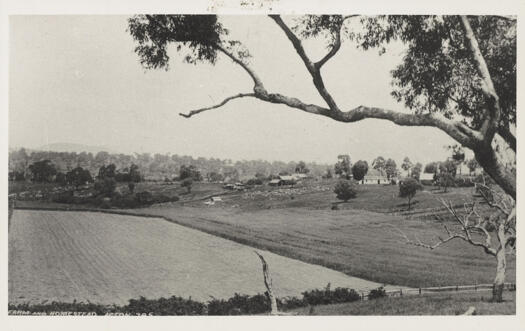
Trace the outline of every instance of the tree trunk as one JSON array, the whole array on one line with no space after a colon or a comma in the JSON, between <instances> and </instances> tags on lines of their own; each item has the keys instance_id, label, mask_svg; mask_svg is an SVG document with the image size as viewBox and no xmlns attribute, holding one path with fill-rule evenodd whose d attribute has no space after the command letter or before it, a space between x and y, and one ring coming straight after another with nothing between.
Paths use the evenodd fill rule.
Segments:
<instances>
[{"instance_id":1,"label":"tree trunk","mask_svg":"<svg viewBox=\"0 0 525 331\"><path fill-rule=\"evenodd\" d=\"M497 252L496 256L497 262L497 269L496 276L494 280L493 288L492 301L497 302L503 302L503 294L505 277L506 269L506 253L505 248L506 238L504 224L500 224L498 228L498 239L500 243L500 248Z\"/></svg>"},{"instance_id":2,"label":"tree trunk","mask_svg":"<svg viewBox=\"0 0 525 331\"><path fill-rule=\"evenodd\" d=\"M482 167L501 188L515 200L516 198L516 176L506 168L494 150L491 145L483 145L474 149L474 153L477 161Z\"/></svg>"}]
</instances>

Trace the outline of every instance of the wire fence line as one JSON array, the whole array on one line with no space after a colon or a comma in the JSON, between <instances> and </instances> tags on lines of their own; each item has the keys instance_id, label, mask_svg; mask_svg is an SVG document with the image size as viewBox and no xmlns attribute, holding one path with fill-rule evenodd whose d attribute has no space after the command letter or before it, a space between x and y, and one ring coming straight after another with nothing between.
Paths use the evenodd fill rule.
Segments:
<instances>
[{"instance_id":1,"label":"wire fence line","mask_svg":"<svg viewBox=\"0 0 525 331\"><path fill-rule=\"evenodd\" d=\"M409 288L394 290L385 291L385 296L390 297L398 297L408 295L418 295L434 293L445 292L449 292L453 293L458 292L466 292L487 291L492 290L495 286L492 284L476 284L472 285L459 285L453 286L431 287ZM516 283L504 283L504 289L511 291L516 291ZM370 294L366 294L363 292L361 292L361 300L368 300Z\"/></svg>"}]
</instances>

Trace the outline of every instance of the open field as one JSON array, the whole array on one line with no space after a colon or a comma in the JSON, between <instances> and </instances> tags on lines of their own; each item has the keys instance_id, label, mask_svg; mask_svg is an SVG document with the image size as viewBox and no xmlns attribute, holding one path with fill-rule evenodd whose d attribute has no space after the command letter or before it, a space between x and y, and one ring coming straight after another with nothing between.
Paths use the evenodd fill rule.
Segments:
<instances>
[{"instance_id":1,"label":"open field","mask_svg":"<svg viewBox=\"0 0 525 331\"><path fill-rule=\"evenodd\" d=\"M463 314L471 306L476 307L476 315L512 315L516 314L516 292L508 292L504 294L504 302L500 303L495 303L489 302L490 298L490 292L479 292L475 293L455 293L437 294L417 296L409 296L393 298L384 298L368 301L363 301L339 304L315 306L312 311L310 307L292 310L299 315L402 315L406 316L415 315L456 315Z\"/></svg>"},{"instance_id":2,"label":"open field","mask_svg":"<svg viewBox=\"0 0 525 331\"><path fill-rule=\"evenodd\" d=\"M397 229L401 230L411 237L418 236L422 241L435 242L438 235L443 235L442 226L436 222L406 219L395 216L359 210L307 210L300 208L272 209L253 211L244 211L237 208L216 206L205 208L173 206L168 205L131 210L127 212L162 216L175 222L248 245L307 262L325 266L342 272L349 275L382 283L413 287L439 286L484 283L491 283L495 274L495 259L487 255L480 249L460 241L452 241L436 250L431 251L426 249L407 245ZM507 282L515 282L515 262L513 257L509 257Z\"/></svg>"},{"instance_id":3,"label":"open field","mask_svg":"<svg viewBox=\"0 0 525 331\"><path fill-rule=\"evenodd\" d=\"M150 298L166 297L174 295L206 301L212 297L227 298L235 293L250 294L263 293L265 289L263 282L260 262L252 248L160 219L84 212L26 211L15 209L9 235L9 303L55 301L67 302L80 301L107 304L125 304L129 299L144 296ZM365 291L379 286L380 284L351 277L329 269L280 256L267 252L262 252L270 267L276 295L280 297L297 296L304 290L323 288L329 283L334 287L347 287Z\"/></svg>"}]
</instances>

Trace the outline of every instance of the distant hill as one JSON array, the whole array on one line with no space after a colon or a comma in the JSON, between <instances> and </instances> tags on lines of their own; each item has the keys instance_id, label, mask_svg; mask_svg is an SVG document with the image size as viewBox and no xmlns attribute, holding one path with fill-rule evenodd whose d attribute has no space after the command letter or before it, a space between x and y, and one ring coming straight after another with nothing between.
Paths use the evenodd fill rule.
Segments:
<instances>
[{"instance_id":1,"label":"distant hill","mask_svg":"<svg viewBox=\"0 0 525 331\"><path fill-rule=\"evenodd\" d=\"M78 152L76 153L84 152L91 153L95 154L101 151L104 151L110 153L116 153L109 148L101 146L92 146L80 144L70 143L54 143L52 144L48 144L34 149L37 150L45 151L66 152Z\"/></svg>"}]
</instances>

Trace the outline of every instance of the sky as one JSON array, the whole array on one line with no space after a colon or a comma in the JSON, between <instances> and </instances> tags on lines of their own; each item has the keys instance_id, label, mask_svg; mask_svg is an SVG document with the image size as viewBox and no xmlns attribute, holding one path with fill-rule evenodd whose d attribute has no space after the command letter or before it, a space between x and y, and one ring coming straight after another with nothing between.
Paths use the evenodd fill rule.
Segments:
<instances>
[{"instance_id":1,"label":"sky","mask_svg":"<svg viewBox=\"0 0 525 331\"><path fill-rule=\"evenodd\" d=\"M242 69L227 58L221 56L215 66L207 64L192 65L183 63L181 54L170 52L170 70L144 70L134 52L135 43L127 31L127 16L11 16L9 23L9 143L10 148L35 148L52 143L71 143L105 147L113 151L128 153L166 153L238 160L254 159L334 163L340 154L349 154L353 161L362 159L370 161L379 155L396 160L399 164L406 155L414 162L426 163L444 159L451 153L443 147L456 143L439 129L427 127L401 127L386 121L369 119L354 123L341 123L280 105L269 104L252 98L237 99L220 108L205 112L187 120L177 114L218 103L228 96L243 92L251 92L252 80ZM241 40L254 57L249 61L269 91L296 97L307 103L325 104L318 94L306 69L285 35L272 20L264 16L228 16L220 19L234 38ZM407 112L404 106L393 99L390 72L402 59L403 45L393 44L385 55L379 56L377 50L365 51L357 49L349 40L331 61L323 67L323 76L328 89L344 111L360 105L381 107ZM319 59L326 51L322 40L305 41L306 50L313 60Z\"/></svg>"}]
</instances>

